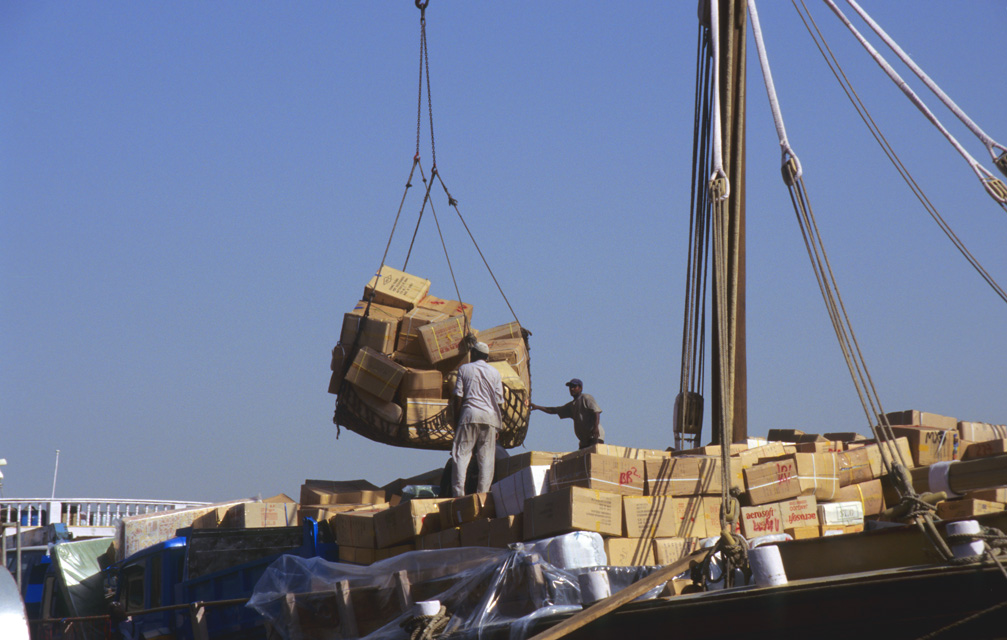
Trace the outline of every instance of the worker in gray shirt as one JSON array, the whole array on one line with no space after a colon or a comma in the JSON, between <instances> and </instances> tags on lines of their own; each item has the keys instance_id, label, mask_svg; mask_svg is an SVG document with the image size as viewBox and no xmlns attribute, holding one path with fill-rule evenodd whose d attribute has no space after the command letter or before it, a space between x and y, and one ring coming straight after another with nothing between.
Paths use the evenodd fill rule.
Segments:
<instances>
[{"instance_id":1,"label":"worker in gray shirt","mask_svg":"<svg viewBox=\"0 0 1007 640\"><path fill-rule=\"evenodd\" d=\"M576 377L565 383L573 400L564 405L556 407L545 407L531 403L529 408L561 417L573 419L575 434L579 441L579 448L583 449L594 445L604 443L604 432L601 426L600 418L601 410L594 398L589 394L582 393L583 387L582 381Z\"/></svg>"}]
</instances>

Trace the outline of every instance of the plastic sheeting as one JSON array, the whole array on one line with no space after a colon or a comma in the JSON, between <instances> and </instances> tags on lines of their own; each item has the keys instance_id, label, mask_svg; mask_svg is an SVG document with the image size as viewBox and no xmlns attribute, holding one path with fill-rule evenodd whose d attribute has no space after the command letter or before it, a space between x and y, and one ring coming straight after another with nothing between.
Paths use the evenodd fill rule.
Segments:
<instances>
[{"instance_id":1,"label":"plastic sheeting","mask_svg":"<svg viewBox=\"0 0 1007 640\"><path fill-rule=\"evenodd\" d=\"M98 538L98 539L69 542L63 542L53 545L51 552L59 575L59 583L69 610L69 615L73 617L106 614L107 610L104 599L104 587L102 569L98 559L107 552L112 544L112 538Z\"/></svg>"},{"instance_id":2,"label":"plastic sheeting","mask_svg":"<svg viewBox=\"0 0 1007 640\"><path fill-rule=\"evenodd\" d=\"M509 550L475 547L410 552L366 567L284 555L273 563L260 579L248 604L264 616L285 639L302 636L338 639L399 640L409 637L400 625L418 613L418 606L405 603L439 599L452 617L444 633L460 638L479 638L483 629L499 625L509 626L512 639L524 638L533 619L554 613L579 610L582 606L578 574L599 569L595 566L561 569L547 562L523 544ZM661 567L605 567L614 594ZM655 598L664 587L658 587L639 599ZM409 598L403 597L403 584L408 584Z\"/></svg>"}]
</instances>

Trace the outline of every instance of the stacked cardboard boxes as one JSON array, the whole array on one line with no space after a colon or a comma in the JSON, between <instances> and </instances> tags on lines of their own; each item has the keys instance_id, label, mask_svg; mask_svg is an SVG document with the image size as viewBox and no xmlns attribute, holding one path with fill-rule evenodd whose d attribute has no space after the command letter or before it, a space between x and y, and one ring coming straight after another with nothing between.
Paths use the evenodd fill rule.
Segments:
<instances>
[{"instance_id":1,"label":"stacked cardboard boxes","mask_svg":"<svg viewBox=\"0 0 1007 640\"><path fill-rule=\"evenodd\" d=\"M500 370L506 386L516 393L527 393L530 388L527 347L520 326L514 322L478 332L471 327L472 305L429 295L431 281L385 266L365 285L363 297L343 319L339 341L333 351L329 392L337 395L344 381L352 384L361 400L388 423L418 424L444 411L453 393L455 379L452 373L469 359L464 340L469 335L490 344L490 362ZM396 433L404 438L418 437L415 431L407 430Z\"/></svg>"}]
</instances>

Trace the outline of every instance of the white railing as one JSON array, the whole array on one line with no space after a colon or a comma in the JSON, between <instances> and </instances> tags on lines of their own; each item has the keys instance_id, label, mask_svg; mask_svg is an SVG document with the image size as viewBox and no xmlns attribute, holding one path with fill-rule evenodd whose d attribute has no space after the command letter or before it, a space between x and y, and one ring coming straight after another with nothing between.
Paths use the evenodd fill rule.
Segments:
<instances>
[{"instance_id":1,"label":"white railing","mask_svg":"<svg viewBox=\"0 0 1007 640\"><path fill-rule=\"evenodd\" d=\"M142 500L92 499L81 498L75 499L40 499L0 499L0 523L16 524L20 522L22 526L38 526L55 523L62 523L68 526L89 527L111 527L124 517L149 513L207 505L207 502Z\"/></svg>"}]
</instances>

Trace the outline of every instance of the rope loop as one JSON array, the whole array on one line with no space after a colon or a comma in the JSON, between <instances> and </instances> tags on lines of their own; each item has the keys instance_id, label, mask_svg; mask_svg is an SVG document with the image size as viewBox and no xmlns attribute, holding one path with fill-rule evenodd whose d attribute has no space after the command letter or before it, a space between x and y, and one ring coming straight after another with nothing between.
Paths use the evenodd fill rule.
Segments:
<instances>
[{"instance_id":1,"label":"rope loop","mask_svg":"<svg viewBox=\"0 0 1007 640\"><path fill-rule=\"evenodd\" d=\"M1007 176L1007 149L1005 149L999 156L995 158L994 163L1005 176Z\"/></svg>"},{"instance_id":2,"label":"rope loop","mask_svg":"<svg viewBox=\"0 0 1007 640\"><path fill-rule=\"evenodd\" d=\"M1007 187L1003 182L996 178L991 177L983 180L983 183L986 190L996 201L1002 204L1007 204Z\"/></svg>"},{"instance_id":3,"label":"rope loop","mask_svg":"<svg viewBox=\"0 0 1007 640\"><path fill-rule=\"evenodd\" d=\"M730 186L726 175L722 170L718 170L711 179L708 186L711 197L716 201L722 201L727 199L730 194Z\"/></svg>"},{"instance_id":4,"label":"rope loop","mask_svg":"<svg viewBox=\"0 0 1007 640\"><path fill-rule=\"evenodd\" d=\"M793 187L802 176L802 168L796 156L791 155L787 152L784 152L784 158L781 170L785 184L789 187Z\"/></svg>"},{"instance_id":5,"label":"rope loop","mask_svg":"<svg viewBox=\"0 0 1007 640\"><path fill-rule=\"evenodd\" d=\"M437 614L431 615L418 615L408 619L401 623L399 626L409 633L410 640L433 640L442 636L451 618L447 613L446 607L441 605L440 609Z\"/></svg>"}]
</instances>

